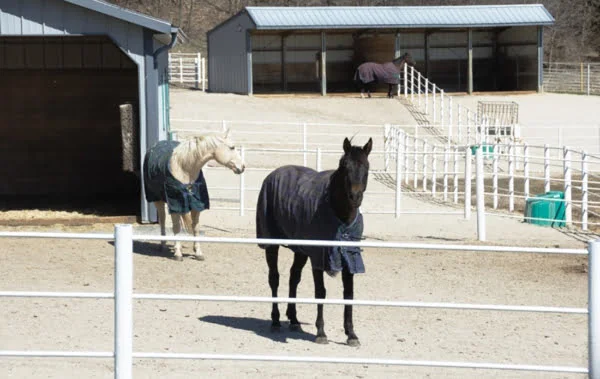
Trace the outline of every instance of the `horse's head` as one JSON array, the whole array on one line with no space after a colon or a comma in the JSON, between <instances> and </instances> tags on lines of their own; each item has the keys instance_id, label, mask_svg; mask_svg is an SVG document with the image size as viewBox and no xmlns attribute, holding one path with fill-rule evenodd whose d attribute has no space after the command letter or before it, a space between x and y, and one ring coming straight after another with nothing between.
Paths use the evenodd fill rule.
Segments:
<instances>
[{"instance_id":1,"label":"horse's head","mask_svg":"<svg viewBox=\"0 0 600 379\"><path fill-rule=\"evenodd\" d=\"M345 195L349 203L353 208L357 208L361 205L364 193L367 187L369 166L368 156L372 149L372 140L370 137L368 142L363 147L357 146L352 146L348 138L345 138L343 143L344 153L339 162L339 166L337 170L340 180L337 185L344 188L339 188Z\"/></svg>"},{"instance_id":2,"label":"horse's head","mask_svg":"<svg viewBox=\"0 0 600 379\"><path fill-rule=\"evenodd\" d=\"M409 66L414 66L415 62L410 53L407 52L405 53L399 57L395 58L393 61L394 64L399 65L401 67L405 64Z\"/></svg>"},{"instance_id":3,"label":"horse's head","mask_svg":"<svg viewBox=\"0 0 600 379\"><path fill-rule=\"evenodd\" d=\"M245 169L245 164L242 159L233 142L230 137L230 129L225 129L224 132L215 135L215 146L213 154L213 158L220 164L232 170L237 174L241 174Z\"/></svg>"}]
</instances>

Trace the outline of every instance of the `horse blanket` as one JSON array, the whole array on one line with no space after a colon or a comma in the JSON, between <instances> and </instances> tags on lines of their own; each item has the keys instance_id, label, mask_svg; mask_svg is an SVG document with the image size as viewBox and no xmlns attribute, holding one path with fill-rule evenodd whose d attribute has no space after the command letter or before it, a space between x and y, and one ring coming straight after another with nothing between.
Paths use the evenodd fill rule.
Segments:
<instances>
[{"instance_id":1,"label":"horse blanket","mask_svg":"<svg viewBox=\"0 0 600 379\"><path fill-rule=\"evenodd\" d=\"M337 218L331 205L329 188L333 170L320 172L301 166L284 166L277 169L267 176L262 185L257 204L256 226L257 238L357 241L362 238L363 228L363 218L359 211L354 221L347 225ZM345 267L352 273L364 273L365 270L360 247L343 247L299 246L289 245L288 248L297 253L308 255L313 268L330 272L341 271ZM269 245L258 245L264 249Z\"/></svg>"},{"instance_id":2,"label":"horse blanket","mask_svg":"<svg viewBox=\"0 0 600 379\"><path fill-rule=\"evenodd\" d=\"M390 62L382 64L371 62L366 62L359 66L355 74L355 81L359 80L365 84L375 82L390 84L400 84L400 71L394 63Z\"/></svg>"},{"instance_id":3,"label":"horse blanket","mask_svg":"<svg viewBox=\"0 0 600 379\"><path fill-rule=\"evenodd\" d=\"M209 209L210 205L208 192L205 180L201 170L194 183L183 183L176 179L172 174L169 162L175 147L179 145L179 141L158 141L147 153L144 159L144 165L143 170L145 194L147 202L163 201L168 204L169 213L187 213L192 210L201 211Z\"/></svg>"}]
</instances>

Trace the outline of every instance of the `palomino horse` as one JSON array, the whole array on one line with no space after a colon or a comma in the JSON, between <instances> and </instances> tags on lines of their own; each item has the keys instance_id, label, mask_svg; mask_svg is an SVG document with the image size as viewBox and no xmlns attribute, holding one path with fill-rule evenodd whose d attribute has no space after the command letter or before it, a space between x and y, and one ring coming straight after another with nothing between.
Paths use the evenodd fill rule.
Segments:
<instances>
[{"instance_id":1,"label":"palomino horse","mask_svg":"<svg viewBox=\"0 0 600 379\"><path fill-rule=\"evenodd\" d=\"M414 66L415 63L411 55L408 52L390 62L382 64L373 62L365 62L358 66L354 76L354 81L359 85L361 92L361 97L364 98L364 92L366 88L369 99L371 96L370 88L372 84L380 83L384 83L388 84L388 99L393 97L392 89L394 85L399 85L400 83L401 73L404 68L404 65Z\"/></svg>"},{"instance_id":2,"label":"palomino horse","mask_svg":"<svg viewBox=\"0 0 600 379\"><path fill-rule=\"evenodd\" d=\"M166 219L165 205L168 205L172 220L174 235L180 234L182 222L188 233L199 236L199 216L201 211L209 208L209 198L205 180L202 171L203 166L209 161L214 159L217 163L230 169L237 174L241 174L245 170L245 165L229 137L229 129L221 133L212 133L190 138L181 142L175 141L160 141L151 148L147 153L144 160L144 186L147 202L153 202L157 209L162 237L166 235L165 219ZM182 261L181 241L175 243L174 259ZM195 242L193 248L196 259L200 260L204 259L199 242ZM167 242L161 241L161 249L165 250Z\"/></svg>"},{"instance_id":3,"label":"palomino horse","mask_svg":"<svg viewBox=\"0 0 600 379\"><path fill-rule=\"evenodd\" d=\"M355 241L362 239L363 227L363 219L359 209L367 186L369 165L368 156L372 148L372 138L362 147L352 145L346 137L343 144L344 153L336 170L317 172L304 166L283 166L271 172L263 182L258 198L256 220L257 238L296 239ZM365 272L360 248L350 247L288 246L294 253L294 260L290 271L289 288L289 298L296 297L297 287L300 282L302 270L310 257L316 298L321 299L325 298L324 271L333 276L342 271L343 293L344 299L353 299L353 275ZM273 297L277 297L279 283L278 260L279 245L259 245L265 252L269 271L268 280ZM344 325L348 346L359 346L359 341L353 329L352 306L347 304L344 309ZM323 304L319 304L316 323L317 330L316 343L328 343L324 329L323 312ZM290 321L290 330L300 330L300 323L297 318L295 303L288 303L286 314ZM281 326L278 305L273 302L271 315L273 332L279 330Z\"/></svg>"}]
</instances>

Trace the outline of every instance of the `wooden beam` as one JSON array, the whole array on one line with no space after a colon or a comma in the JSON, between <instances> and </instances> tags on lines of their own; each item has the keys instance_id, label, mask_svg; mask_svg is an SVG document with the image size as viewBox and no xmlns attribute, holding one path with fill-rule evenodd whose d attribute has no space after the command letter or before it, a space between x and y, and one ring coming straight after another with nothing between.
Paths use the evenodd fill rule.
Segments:
<instances>
[{"instance_id":1,"label":"wooden beam","mask_svg":"<svg viewBox=\"0 0 600 379\"><path fill-rule=\"evenodd\" d=\"M543 92L543 56L544 58L543 49L543 26L537 26L537 36L538 44L537 48L538 70L538 81L537 92Z\"/></svg>"},{"instance_id":2,"label":"wooden beam","mask_svg":"<svg viewBox=\"0 0 600 379\"><path fill-rule=\"evenodd\" d=\"M282 34L281 39L281 75L282 89L283 91L287 91L287 81L286 60L286 39L287 39L285 34Z\"/></svg>"},{"instance_id":3,"label":"wooden beam","mask_svg":"<svg viewBox=\"0 0 600 379\"><path fill-rule=\"evenodd\" d=\"M248 30L246 33L246 44L247 66L247 91L248 95L253 95L253 77L252 48L252 40L251 35Z\"/></svg>"},{"instance_id":4,"label":"wooden beam","mask_svg":"<svg viewBox=\"0 0 600 379\"><path fill-rule=\"evenodd\" d=\"M473 48L472 44L473 40L472 35L472 29L468 27L467 32L467 39L468 67L467 78L468 76L467 93L469 94L473 94Z\"/></svg>"},{"instance_id":5,"label":"wooden beam","mask_svg":"<svg viewBox=\"0 0 600 379\"><path fill-rule=\"evenodd\" d=\"M430 48L429 43L429 39L430 33L426 31L424 34L424 50L425 70L425 75L428 79L430 77L429 66L429 50Z\"/></svg>"},{"instance_id":6,"label":"wooden beam","mask_svg":"<svg viewBox=\"0 0 600 379\"><path fill-rule=\"evenodd\" d=\"M395 36L394 53L394 58L397 58L401 56L401 49L400 36L400 32L396 32Z\"/></svg>"},{"instance_id":7,"label":"wooden beam","mask_svg":"<svg viewBox=\"0 0 600 379\"><path fill-rule=\"evenodd\" d=\"M321 33L321 92L322 96L325 96L327 92L326 83L327 83L326 76L326 34L323 30Z\"/></svg>"}]
</instances>

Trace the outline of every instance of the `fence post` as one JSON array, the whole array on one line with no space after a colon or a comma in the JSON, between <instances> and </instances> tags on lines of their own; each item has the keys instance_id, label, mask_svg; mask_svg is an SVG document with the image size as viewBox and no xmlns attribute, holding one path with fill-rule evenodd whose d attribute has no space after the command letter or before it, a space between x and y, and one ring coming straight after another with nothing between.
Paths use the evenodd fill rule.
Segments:
<instances>
[{"instance_id":1,"label":"fence post","mask_svg":"<svg viewBox=\"0 0 600 379\"><path fill-rule=\"evenodd\" d=\"M530 187L529 166L529 148L526 142L523 149L524 155L523 171L524 173L524 191L525 201L529 196Z\"/></svg>"},{"instance_id":2,"label":"fence post","mask_svg":"<svg viewBox=\"0 0 600 379\"><path fill-rule=\"evenodd\" d=\"M484 184L483 156L483 147L481 144L476 151L476 191L477 225L477 233L479 241L486 241L485 209L484 192L485 191Z\"/></svg>"},{"instance_id":3,"label":"fence post","mask_svg":"<svg viewBox=\"0 0 600 379\"><path fill-rule=\"evenodd\" d=\"M550 191L550 154L549 145L545 143L544 148L544 192L546 193Z\"/></svg>"},{"instance_id":4,"label":"fence post","mask_svg":"<svg viewBox=\"0 0 600 379\"><path fill-rule=\"evenodd\" d=\"M199 89L201 84L201 54L197 52L197 56L195 60L196 88L197 89Z\"/></svg>"},{"instance_id":5,"label":"fence post","mask_svg":"<svg viewBox=\"0 0 600 379\"><path fill-rule=\"evenodd\" d=\"M390 124L384 124L384 168L386 172L387 172L389 168L390 150L390 134L391 128Z\"/></svg>"},{"instance_id":6,"label":"fence post","mask_svg":"<svg viewBox=\"0 0 600 379\"><path fill-rule=\"evenodd\" d=\"M571 179L572 175L571 168L571 154L569 149L566 145L563 149L563 153L564 161L563 159L564 177L564 190L565 212L565 219L566 225L570 225L572 221L572 202L571 204L572 196L572 186Z\"/></svg>"},{"instance_id":7,"label":"fence post","mask_svg":"<svg viewBox=\"0 0 600 379\"><path fill-rule=\"evenodd\" d=\"M428 108L429 95L428 97L429 89L429 80L427 77L425 80L425 113L427 116L429 107Z\"/></svg>"},{"instance_id":8,"label":"fence post","mask_svg":"<svg viewBox=\"0 0 600 379\"><path fill-rule=\"evenodd\" d=\"M400 217L401 201L401 195L402 191L401 187L402 183L402 157L403 153L405 153L402 149L402 144L400 138L397 139L396 154L396 182L395 205L395 217L398 218Z\"/></svg>"},{"instance_id":9,"label":"fence post","mask_svg":"<svg viewBox=\"0 0 600 379\"><path fill-rule=\"evenodd\" d=\"M240 195L239 193L240 199L240 216L244 216L245 201L244 197L245 187L245 171L240 174ZM245 150L244 146L241 146L240 151L241 161L245 163Z\"/></svg>"},{"instance_id":10,"label":"fence post","mask_svg":"<svg viewBox=\"0 0 600 379\"><path fill-rule=\"evenodd\" d=\"M408 65L404 65L404 95L406 99L408 96Z\"/></svg>"},{"instance_id":11,"label":"fence post","mask_svg":"<svg viewBox=\"0 0 600 379\"><path fill-rule=\"evenodd\" d=\"M454 164L453 168L454 176L454 203L458 203L458 155L459 153L458 146L455 145L454 150Z\"/></svg>"},{"instance_id":12,"label":"fence post","mask_svg":"<svg viewBox=\"0 0 600 379\"><path fill-rule=\"evenodd\" d=\"M461 119L461 111L462 109L460 104L458 104L457 107L457 125L458 141L456 141L460 144L462 144L462 138Z\"/></svg>"},{"instance_id":13,"label":"fence post","mask_svg":"<svg viewBox=\"0 0 600 379\"><path fill-rule=\"evenodd\" d=\"M436 86L437 85L433 84L432 91L432 101L433 119L433 123L436 123L437 118L436 97Z\"/></svg>"},{"instance_id":14,"label":"fence post","mask_svg":"<svg viewBox=\"0 0 600 379\"><path fill-rule=\"evenodd\" d=\"M467 145L465 153L465 164L464 191L464 195L465 199L464 204L464 218L469 221L471 214L471 183L472 169L471 165L472 155L471 146Z\"/></svg>"},{"instance_id":15,"label":"fence post","mask_svg":"<svg viewBox=\"0 0 600 379\"><path fill-rule=\"evenodd\" d=\"M202 57L201 60L201 69L202 87L202 91L205 92L206 90L206 61L204 57Z\"/></svg>"},{"instance_id":16,"label":"fence post","mask_svg":"<svg viewBox=\"0 0 600 379\"><path fill-rule=\"evenodd\" d=\"M421 92L422 94L421 87L421 74L422 73L418 72L417 79L417 92L418 102L418 106L421 107Z\"/></svg>"},{"instance_id":17,"label":"fence post","mask_svg":"<svg viewBox=\"0 0 600 379\"><path fill-rule=\"evenodd\" d=\"M437 180L437 146L434 145L432 149L432 195L434 198L436 194Z\"/></svg>"},{"instance_id":18,"label":"fence post","mask_svg":"<svg viewBox=\"0 0 600 379\"><path fill-rule=\"evenodd\" d=\"M415 101L414 100L414 66L411 66L411 102Z\"/></svg>"},{"instance_id":19,"label":"fence post","mask_svg":"<svg viewBox=\"0 0 600 379\"><path fill-rule=\"evenodd\" d=\"M508 186L509 184L509 211L512 212L514 211L514 165L514 156L515 146L514 141L509 144L509 163L508 161L509 167L509 181Z\"/></svg>"},{"instance_id":20,"label":"fence post","mask_svg":"<svg viewBox=\"0 0 600 379\"><path fill-rule=\"evenodd\" d=\"M114 228L115 240L115 281L114 296L115 310L114 321L115 325L114 346L114 351L115 379L128 379L132 378L132 362L133 347L132 338L133 320L132 305L133 283L133 252L132 225L128 224L116 224Z\"/></svg>"},{"instance_id":21,"label":"fence post","mask_svg":"<svg viewBox=\"0 0 600 379\"><path fill-rule=\"evenodd\" d=\"M453 126L452 108L453 102L453 98L450 96L448 96L448 144L452 144L453 132L452 128Z\"/></svg>"},{"instance_id":22,"label":"fence post","mask_svg":"<svg viewBox=\"0 0 600 379\"><path fill-rule=\"evenodd\" d=\"M404 154L404 165L403 163L404 171L404 177L405 183L407 186L409 181L408 174L408 159L409 161L408 154L408 142L409 138L407 133L403 133L404 145L404 150L403 148Z\"/></svg>"},{"instance_id":23,"label":"fence post","mask_svg":"<svg viewBox=\"0 0 600 379\"><path fill-rule=\"evenodd\" d=\"M449 153L449 147L447 144L444 148L444 153L443 174L443 200L446 201L448 200L448 175Z\"/></svg>"},{"instance_id":24,"label":"fence post","mask_svg":"<svg viewBox=\"0 0 600 379\"><path fill-rule=\"evenodd\" d=\"M418 141L416 137L413 137L413 144L414 148L413 155L413 186L415 190L417 189L418 185L418 147L419 146Z\"/></svg>"},{"instance_id":25,"label":"fence post","mask_svg":"<svg viewBox=\"0 0 600 379\"><path fill-rule=\"evenodd\" d=\"M493 198L493 209L497 209L498 205L498 171L499 149L498 151L499 145L496 143L494 146L493 156L492 169L492 176Z\"/></svg>"},{"instance_id":26,"label":"fence post","mask_svg":"<svg viewBox=\"0 0 600 379\"><path fill-rule=\"evenodd\" d=\"M600 296L600 240L595 240L588 243L588 313L588 377L592 379L596 379L600 378L600 347L599 343L600 333L600 302L598 297Z\"/></svg>"},{"instance_id":27,"label":"fence post","mask_svg":"<svg viewBox=\"0 0 600 379\"><path fill-rule=\"evenodd\" d=\"M183 59L181 56L179 59L179 69L180 79L180 83L182 83L184 82L183 78Z\"/></svg>"},{"instance_id":28,"label":"fence post","mask_svg":"<svg viewBox=\"0 0 600 379\"><path fill-rule=\"evenodd\" d=\"M308 160L307 153L308 146L307 141L307 124L305 123L303 123L303 137L302 135L303 141L303 165L306 166L307 166L307 158Z\"/></svg>"},{"instance_id":29,"label":"fence post","mask_svg":"<svg viewBox=\"0 0 600 379\"><path fill-rule=\"evenodd\" d=\"M441 127L443 130L445 125L444 116L445 115L444 108L444 91L442 88L440 91L440 121Z\"/></svg>"},{"instance_id":30,"label":"fence post","mask_svg":"<svg viewBox=\"0 0 600 379\"><path fill-rule=\"evenodd\" d=\"M582 230L588 230L588 156L586 151L582 151L582 166L581 170L582 174L582 181L581 185L582 199L581 209L582 217Z\"/></svg>"},{"instance_id":31,"label":"fence post","mask_svg":"<svg viewBox=\"0 0 600 379\"><path fill-rule=\"evenodd\" d=\"M317 147L317 171L321 171L321 148L319 147Z\"/></svg>"},{"instance_id":32,"label":"fence post","mask_svg":"<svg viewBox=\"0 0 600 379\"><path fill-rule=\"evenodd\" d=\"M423 178L422 182L423 190L425 193L427 190L427 147L428 145L426 141L423 141L423 152L422 156L423 156L422 160L423 164Z\"/></svg>"}]
</instances>

